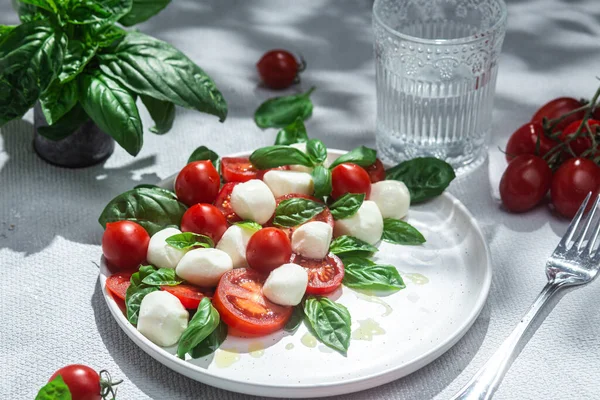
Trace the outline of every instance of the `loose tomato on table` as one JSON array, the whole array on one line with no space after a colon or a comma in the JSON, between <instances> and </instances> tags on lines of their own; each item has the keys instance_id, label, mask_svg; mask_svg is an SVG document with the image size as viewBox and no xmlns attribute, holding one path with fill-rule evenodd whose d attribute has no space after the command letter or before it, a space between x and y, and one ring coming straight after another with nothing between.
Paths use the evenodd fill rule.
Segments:
<instances>
[{"instance_id":1,"label":"loose tomato on table","mask_svg":"<svg viewBox=\"0 0 600 400\"><path fill-rule=\"evenodd\" d=\"M303 257L294 253L290 262L298 264L306 269L309 278L306 293L309 294L321 295L333 292L341 285L345 272L343 262L335 255L331 253L321 260L311 259Z\"/></svg>"},{"instance_id":2,"label":"loose tomato on table","mask_svg":"<svg viewBox=\"0 0 600 400\"><path fill-rule=\"evenodd\" d=\"M229 182L224 185L221 189L214 204L216 208L218 208L225 217L228 223L232 224L242 220L233 210L231 203L231 194L234 187L240 182Z\"/></svg>"},{"instance_id":3,"label":"loose tomato on table","mask_svg":"<svg viewBox=\"0 0 600 400\"><path fill-rule=\"evenodd\" d=\"M117 298L124 301L126 297L126 292L129 287L131 283L130 281L132 273L118 273L112 275L107 278L106 282L106 286L111 294Z\"/></svg>"},{"instance_id":4,"label":"loose tomato on table","mask_svg":"<svg viewBox=\"0 0 600 400\"><path fill-rule=\"evenodd\" d=\"M161 290L168 292L172 294L178 298L182 304L186 309L197 309L199 305L201 300L205 297L211 297L213 293L207 288L202 288L189 284L180 284L175 286L160 286Z\"/></svg>"},{"instance_id":5,"label":"loose tomato on table","mask_svg":"<svg viewBox=\"0 0 600 400\"><path fill-rule=\"evenodd\" d=\"M522 154L538 155L542 157L546 155L557 143L544 135L544 131L541 122L529 122L517 129L511 136L506 147L506 160L509 162L516 157ZM539 137L539 153L536 151L538 139Z\"/></svg>"},{"instance_id":6,"label":"loose tomato on table","mask_svg":"<svg viewBox=\"0 0 600 400\"><path fill-rule=\"evenodd\" d=\"M239 268L229 271L223 275L215 292L213 304L219 313L222 321L232 329L231 333L239 332L250 335L267 335L283 328L291 316L293 308L288 306L281 306L271 302L261 293L267 275L251 269Z\"/></svg>"},{"instance_id":7,"label":"loose tomato on table","mask_svg":"<svg viewBox=\"0 0 600 400\"><path fill-rule=\"evenodd\" d=\"M220 175L212 163L206 160L189 163L179 172L175 182L175 192L179 200L189 206L199 203L211 203L216 199L220 186Z\"/></svg>"},{"instance_id":8,"label":"loose tomato on table","mask_svg":"<svg viewBox=\"0 0 600 400\"><path fill-rule=\"evenodd\" d=\"M181 230L184 232L191 232L205 235L211 238L216 245L228 227L226 218L219 209L211 204L196 204L188 209L183 215L181 223Z\"/></svg>"},{"instance_id":9,"label":"loose tomato on table","mask_svg":"<svg viewBox=\"0 0 600 400\"><path fill-rule=\"evenodd\" d=\"M567 97L563 97L554 99L540 107L532 117L531 122L538 122L542 124L544 117L549 120L553 120L558 118L583 106L583 104L578 99ZM571 123L575 121L583 119L586 112L582 110L566 117L559 123L556 126L553 130L553 132L561 131Z\"/></svg>"},{"instance_id":10,"label":"loose tomato on table","mask_svg":"<svg viewBox=\"0 0 600 400\"><path fill-rule=\"evenodd\" d=\"M123 381L112 381L109 374L102 370L99 375L95 370L87 366L79 364L72 364L59 369L53 374L49 381L54 380L59 374L69 389L71 400L87 400L114 399L116 391L112 388ZM104 379L101 375L106 375L108 379Z\"/></svg>"},{"instance_id":11,"label":"loose tomato on table","mask_svg":"<svg viewBox=\"0 0 600 400\"><path fill-rule=\"evenodd\" d=\"M376 162L368 167L364 167L369 176L371 183L374 183L385 180L386 176L385 169L382 162L378 159L376 159Z\"/></svg>"},{"instance_id":12,"label":"loose tomato on table","mask_svg":"<svg viewBox=\"0 0 600 400\"><path fill-rule=\"evenodd\" d=\"M592 141L589 136L589 132L586 126L584 126L581 132L580 136L570 141L567 146L569 146L576 156L580 156L584 152L592 147ZM560 136L560 141L565 142L573 135L577 132L583 120L579 120L570 124L565 128ZM595 134L595 130L600 126L600 121L598 120L589 119L588 122L589 127L593 130L592 134ZM565 155L570 155L569 151L565 151ZM594 154L597 150L595 148Z\"/></svg>"},{"instance_id":13,"label":"loose tomato on table","mask_svg":"<svg viewBox=\"0 0 600 400\"><path fill-rule=\"evenodd\" d=\"M275 49L264 54L257 64L257 70L261 79L268 88L275 89L284 89L292 85L296 80L299 73L303 69L303 65L299 64L294 55L285 50Z\"/></svg>"},{"instance_id":14,"label":"loose tomato on table","mask_svg":"<svg viewBox=\"0 0 600 400\"><path fill-rule=\"evenodd\" d=\"M147 253L150 237L145 229L135 222L125 220L123 221L111 222L106 224L106 229L102 238L102 249L104 256L109 264L113 267L124 270L132 270L136 268L146 260Z\"/></svg>"},{"instance_id":15,"label":"loose tomato on table","mask_svg":"<svg viewBox=\"0 0 600 400\"><path fill-rule=\"evenodd\" d=\"M583 158L573 158L564 162L555 173L552 179L551 190L551 199L554 206L559 213L568 218L573 218L581 204L590 191L595 197L600 189L600 168L593 161Z\"/></svg>"},{"instance_id":16,"label":"loose tomato on table","mask_svg":"<svg viewBox=\"0 0 600 400\"><path fill-rule=\"evenodd\" d=\"M268 273L281 265L289 262L292 254L291 242L289 236L283 230L272 227L264 228L253 234L248 242L246 250L246 257L249 266L254 269L263 273Z\"/></svg>"},{"instance_id":17,"label":"loose tomato on table","mask_svg":"<svg viewBox=\"0 0 600 400\"><path fill-rule=\"evenodd\" d=\"M315 216L307 222L317 221L320 222L324 222L330 225L333 230L335 222L329 208L326 207L323 211ZM307 195L301 194L294 193L285 195L276 198L276 204L279 205L282 201L293 198L302 198L311 200L320 203L324 204L322 200L320 200L315 197ZM287 233L290 238L297 227L293 227L289 228L280 227L280 229ZM273 223L274 217L267 222L264 226L274 226Z\"/></svg>"},{"instance_id":18,"label":"loose tomato on table","mask_svg":"<svg viewBox=\"0 0 600 400\"><path fill-rule=\"evenodd\" d=\"M504 173L500 182L500 193L503 204L509 211L516 212L523 212L532 208L540 202L549 190L552 179L552 172L546 161L539 157L527 154L523 154L511 161Z\"/></svg>"},{"instance_id":19,"label":"loose tomato on table","mask_svg":"<svg viewBox=\"0 0 600 400\"><path fill-rule=\"evenodd\" d=\"M348 193L364 193L367 199L371 190L371 180L367 171L358 165L350 163L343 163L332 169L332 187L331 198L336 199Z\"/></svg>"}]
</instances>

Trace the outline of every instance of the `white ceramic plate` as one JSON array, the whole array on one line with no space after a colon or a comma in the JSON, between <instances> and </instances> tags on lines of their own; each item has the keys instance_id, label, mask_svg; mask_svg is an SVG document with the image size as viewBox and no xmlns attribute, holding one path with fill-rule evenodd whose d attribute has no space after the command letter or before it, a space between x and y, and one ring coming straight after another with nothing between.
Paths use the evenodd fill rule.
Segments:
<instances>
[{"instance_id":1,"label":"white ceramic plate","mask_svg":"<svg viewBox=\"0 0 600 400\"><path fill-rule=\"evenodd\" d=\"M408 221L421 231L428 241L422 246L403 246L381 243L376 261L397 266L408 288L385 297L374 297L344 287L333 294L333 298L347 307L351 313L353 337L346 357L316 342L303 324L294 335L282 332L256 339L228 338L215 354L201 359L184 361L175 356L175 347L166 349L157 346L140 334L127 320L112 297L106 291L105 282L109 272L103 262L100 271L100 282L107 305L120 326L133 341L148 354L171 369L198 381L227 390L254 395L303 398L344 394L375 387L408 375L434 360L456 343L469 329L480 312L487 298L491 280L491 266L488 247L476 222L467 209L452 195L446 193L431 201L410 208ZM174 176L162 182L162 186L172 188ZM330 150L330 157L334 158L345 152ZM248 156L247 152L232 156Z\"/></svg>"}]
</instances>

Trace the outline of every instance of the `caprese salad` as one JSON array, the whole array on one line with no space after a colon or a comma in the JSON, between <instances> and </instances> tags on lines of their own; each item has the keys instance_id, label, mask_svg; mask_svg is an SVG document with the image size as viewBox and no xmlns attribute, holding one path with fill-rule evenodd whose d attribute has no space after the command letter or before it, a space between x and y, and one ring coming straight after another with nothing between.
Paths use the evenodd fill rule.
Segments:
<instances>
[{"instance_id":1,"label":"caprese salad","mask_svg":"<svg viewBox=\"0 0 600 400\"><path fill-rule=\"evenodd\" d=\"M248 157L222 158L204 146L195 149L188 163L176 177L173 191L150 185L141 185L114 198L106 207L99 220L105 230L102 240L103 253L108 266L115 273L106 279L106 288L120 302L127 318L149 340L162 347L177 346L177 355L183 359L203 357L215 351L228 335L245 336L267 335L282 329L293 331L304 321L324 344L345 354L350 342L350 310L326 297L342 286L383 292L396 291L405 287L395 266L378 264L370 259L381 240L401 245L418 245L426 241L423 234L404 220L410 205L440 195L455 176L449 164L434 158L420 158L404 162L386 171L374 150L362 146L332 160L321 140L307 138L304 123L300 119L279 132L275 145L257 149Z\"/></svg>"}]
</instances>

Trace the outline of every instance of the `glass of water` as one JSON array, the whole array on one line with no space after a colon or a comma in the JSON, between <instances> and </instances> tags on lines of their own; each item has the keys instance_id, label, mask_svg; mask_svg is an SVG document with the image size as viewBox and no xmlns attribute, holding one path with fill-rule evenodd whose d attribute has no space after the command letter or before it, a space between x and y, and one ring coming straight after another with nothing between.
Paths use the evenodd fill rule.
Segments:
<instances>
[{"instance_id":1,"label":"glass of water","mask_svg":"<svg viewBox=\"0 0 600 400\"><path fill-rule=\"evenodd\" d=\"M376 135L378 152L384 160L395 163L415 157L432 156L446 160L459 172L473 168L483 161L487 153L486 142L490 134L493 103L498 66L497 62L505 34L507 10L503 0L375 0L373 8L373 24L375 43L377 94L377 122Z\"/></svg>"}]
</instances>

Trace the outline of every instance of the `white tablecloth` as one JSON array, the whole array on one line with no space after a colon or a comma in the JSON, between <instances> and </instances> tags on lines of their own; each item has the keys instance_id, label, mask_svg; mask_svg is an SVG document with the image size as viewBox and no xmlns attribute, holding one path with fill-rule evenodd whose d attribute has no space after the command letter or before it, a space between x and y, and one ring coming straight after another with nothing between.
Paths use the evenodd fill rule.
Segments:
<instances>
[{"instance_id":1,"label":"white tablecloth","mask_svg":"<svg viewBox=\"0 0 600 400\"><path fill-rule=\"evenodd\" d=\"M146 134L144 148L135 160L119 148L105 164L82 170L61 169L46 164L33 153L31 114L0 129L0 399L31 399L57 367L72 363L85 363L97 369L106 369L125 381L119 388L119 399L226 399L247 397L203 385L169 370L138 349L117 326L102 298L97 278L102 230L96 220L107 200L141 182L154 183L180 169L193 148L204 143L222 155L273 142L275 130L260 131L251 119L256 106L274 93L258 88L254 64L265 50L280 47L302 52L310 65L303 76L303 88L316 85L314 117L307 123L309 134L322 138L327 146L349 149L361 144L374 145L375 93L370 17L371 1L272 1L176 0L158 17L140 26L140 30L175 44L213 76L229 103L229 115L224 125L200 113L179 109L173 131L165 136ZM600 74L600 3L596 0L509 0L509 27L501 60L489 163L453 183L450 190L470 209L480 224L491 248L494 274L490 296L478 320L460 342L438 360L402 380L342 398L353 399L447 399L475 373L517 323L545 282L544 261L566 228L566 222L551 214L545 206L524 215L509 215L498 206L497 185L506 163L496 146L504 146L509 134L530 117L540 103L557 96L590 97L600 83L594 78ZM600 386L600 290L595 283L565 296L530 341L508 373L495 398L499 399L597 399ZM7 0L0 5L0 24L17 22ZM152 126L147 114L143 110L144 126Z\"/></svg>"}]
</instances>

